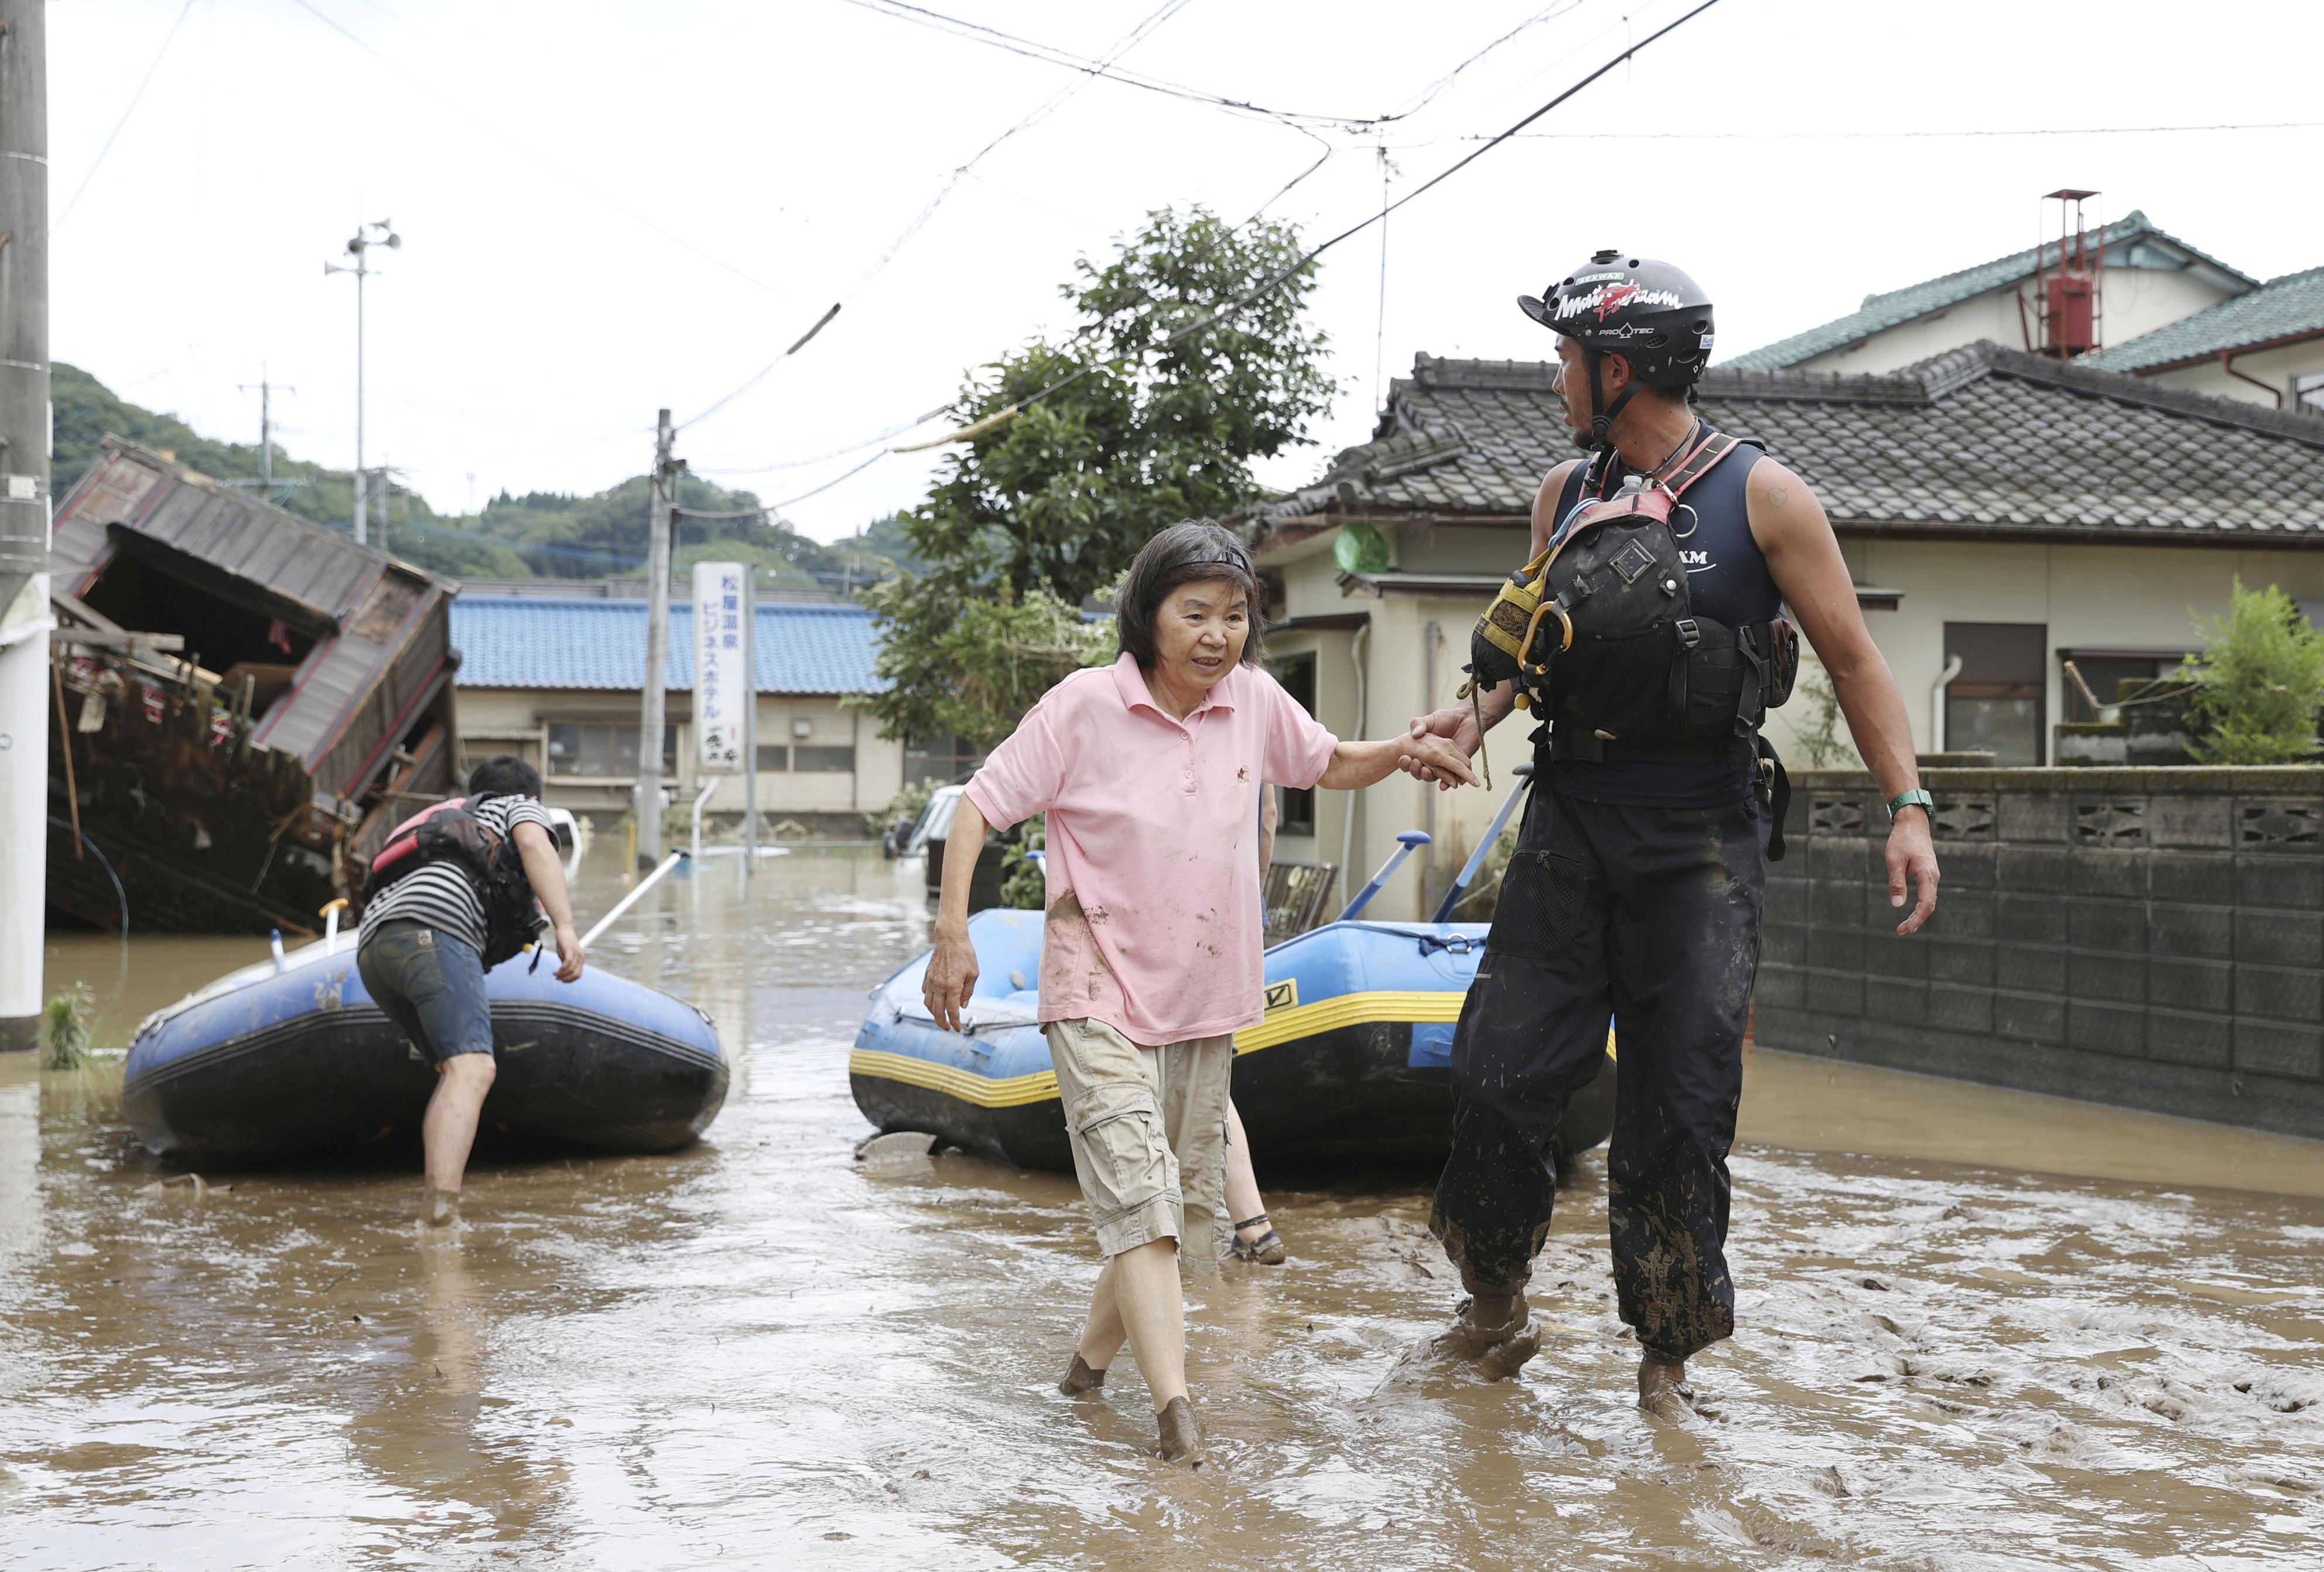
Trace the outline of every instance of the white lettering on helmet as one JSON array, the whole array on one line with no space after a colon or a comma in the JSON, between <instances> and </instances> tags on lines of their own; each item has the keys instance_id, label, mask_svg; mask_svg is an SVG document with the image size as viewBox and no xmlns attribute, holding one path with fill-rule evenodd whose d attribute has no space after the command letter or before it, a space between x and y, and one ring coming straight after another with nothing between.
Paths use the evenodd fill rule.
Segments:
<instances>
[{"instance_id":1,"label":"white lettering on helmet","mask_svg":"<svg viewBox=\"0 0 2324 1572\"><path fill-rule=\"evenodd\" d=\"M1634 307L1681 307L1685 303L1681 296L1669 290L1649 290L1624 283L1601 283L1585 293L1562 294L1557 301L1554 315L1560 320L1594 312L1601 322L1618 310Z\"/></svg>"}]
</instances>

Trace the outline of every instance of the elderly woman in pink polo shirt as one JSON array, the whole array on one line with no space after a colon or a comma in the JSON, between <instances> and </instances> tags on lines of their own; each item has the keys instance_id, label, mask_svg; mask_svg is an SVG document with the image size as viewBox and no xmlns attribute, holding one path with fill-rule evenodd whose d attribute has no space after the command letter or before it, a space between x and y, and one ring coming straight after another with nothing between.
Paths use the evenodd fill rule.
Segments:
<instances>
[{"instance_id":1,"label":"elderly woman in pink polo shirt","mask_svg":"<svg viewBox=\"0 0 2324 1572\"><path fill-rule=\"evenodd\" d=\"M1038 1007L1062 1094L1077 1173L1106 1262L1063 1391L1093 1392L1126 1339L1149 1387L1166 1460L1199 1464L1203 1442L1187 1396L1177 1242L1191 1238L1194 1262L1207 1269L1222 1202L1222 1166L1234 1031L1263 1018L1263 917L1255 846L1264 785L1357 789L1385 778L1407 758L1473 783L1466 755L1432 735L1340 743L1259 666L1258 589L1250 558L1231 532L1206 521L1166 528L1141 550L1123 584L1118 612L1121 653L1112 667L1079 670L1048 691L970 781L949 836L925 1001L939 1024L955 1030L978 973L967 927L967 890L985 831L1046 812L1047 911Z\"/></svg>"}]
</instances>

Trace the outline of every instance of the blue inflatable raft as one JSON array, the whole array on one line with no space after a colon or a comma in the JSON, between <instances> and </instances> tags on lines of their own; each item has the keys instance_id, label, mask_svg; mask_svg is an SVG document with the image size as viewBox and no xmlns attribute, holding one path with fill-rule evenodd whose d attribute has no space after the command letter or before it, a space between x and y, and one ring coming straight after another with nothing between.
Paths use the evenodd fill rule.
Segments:
<instances>
[{"instance_id":1,"label":"blue inflatable raft","mask_svg":"<svg viewBox=\"0 0 2324 1572\"><path fill-rule=\"evenodd\" d=\"M1233 1096L1255 1150L1267 1164L1439 1163L1450 1147L1450 1046L1463 999L1482 956L1487 924L1341 920L1292 938L1266 952L1266 1019L1237 1034ZM920 1132L1022 1167L1070 1171L1071 1161L1056 1078L1037 1019L1043 913L995 908L969 920L980 969L964 1033L939 1029L921 1001L926 954L880 986L850 1057L850 1078L857 1105L881 1132ZM1612 1123L1616 1078L1610 1052L1602 1071L1573 1098L1556 1140L1561 1162L1607 1140Z\"/></svg>"},{"instance_id":2,"label":"blue inflatable raft","mask_svg":"<svg viewBox=\"0 0 2324 1572\"><path fill-rule=\"evenodd\" d=\"M370 997L357 971L355 943L321 941L230 975L144 1022L127 1055L123 1107L138 1140L158 1155L190 1164L238 1164L299 1156L415 1151L420 1117L437 1080L431 1067ZM555 980L556 957L521 953L486 976L499 1070L480 1123L479 1144L565 1145L624 1153L666 1151L692 1142L718 1114L730 1073L713 1023L700 1011L669 995L591 966L575 985Z\"/></svg>"}]
</instances>

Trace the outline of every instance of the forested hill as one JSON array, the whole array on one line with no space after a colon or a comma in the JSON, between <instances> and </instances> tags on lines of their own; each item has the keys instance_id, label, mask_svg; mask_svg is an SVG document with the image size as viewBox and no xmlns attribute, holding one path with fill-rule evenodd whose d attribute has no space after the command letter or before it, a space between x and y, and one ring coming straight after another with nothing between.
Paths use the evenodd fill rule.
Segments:
<instances>
[{"instance_id":1,"label":"forested hill","mask_svg":"<svg viewBox=\"0 0 2324 1572\"><path fill-rule=\"evenodd\" d=\"M420 566L463 578L603 578L637 573L646 560L647 478L641 474L593 496L549 493L495 496L473 516L440 516L417 494L392 485L383 519L373 519L372 540ZM171 454L177 461L217 480L256 482L262 470L259 447L205 438L176 417L124 402L88 372L57 362L52 373L54 495L62 498L98 455L103 436L114 434ZM853 538L827 545L814 541L782 522L687 521L675 545L674 563L681 569L698 559L757 559L768 579L859 586L896 566L903 544L892 521L881 520ZM276 444L272 501L301 517L342 532L352 527L352 474L290 457ZM707 512L739 512L761 505L756 495L687 476L680 484L681 505Z\"/></svg>"}]
</instances>

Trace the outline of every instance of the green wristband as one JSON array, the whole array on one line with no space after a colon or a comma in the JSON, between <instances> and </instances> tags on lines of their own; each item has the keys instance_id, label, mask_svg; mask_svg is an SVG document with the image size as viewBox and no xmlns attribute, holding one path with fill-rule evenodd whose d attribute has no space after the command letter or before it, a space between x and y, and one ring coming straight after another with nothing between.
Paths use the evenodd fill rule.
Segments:
<instances>
[{"instance_id":1,"label":"green wristband","mask_svg":"<svg viewBox=\"0 0 2324 1572\"><path fill-rule=\"evenodd\" d=\"M1920 807L1932 820L1934 805L1932 794L1924 789L1915 789L1903 792L1889 800L1886 805L1889 817L1893 822L1899 810L1908 807Z\"/></svg>"}]
</instances>

